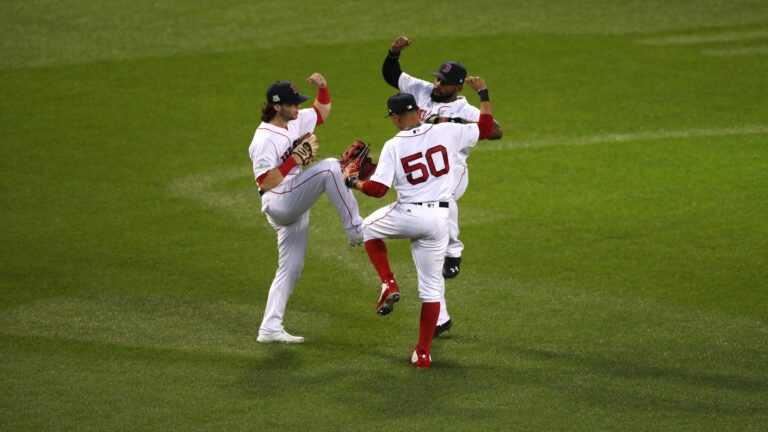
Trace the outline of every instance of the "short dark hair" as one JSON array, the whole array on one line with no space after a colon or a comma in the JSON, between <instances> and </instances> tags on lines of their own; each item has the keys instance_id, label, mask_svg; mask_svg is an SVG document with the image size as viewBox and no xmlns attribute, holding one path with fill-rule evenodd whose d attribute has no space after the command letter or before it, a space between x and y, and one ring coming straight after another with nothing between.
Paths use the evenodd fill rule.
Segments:
<instances>
[{"instance_id":1,"label":"short dark hair","mask_svg":"<svg viewBox=\"0 0 768 432\"><path fill-rule=\"evenodd\" d=\"M274 107L274 104L268 102L263 105L262 110L261 120L264 122L268 122L270 121L276 116L277 112Z\"/></svg>"}]
</instances>

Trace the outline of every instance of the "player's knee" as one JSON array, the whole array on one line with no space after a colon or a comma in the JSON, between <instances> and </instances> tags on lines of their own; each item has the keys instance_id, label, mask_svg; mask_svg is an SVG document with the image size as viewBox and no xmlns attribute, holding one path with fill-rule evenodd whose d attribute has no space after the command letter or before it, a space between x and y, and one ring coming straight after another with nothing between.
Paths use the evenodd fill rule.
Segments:
<instances>
[{"instance_id":1,"label":"player's knee","mask_svg":"<svg viewBox=\"0 0 768 432\"><path fill-rule=\"evenodd\" d=\"M419 298L422 303L434 302L438 302L442 299L444 291L444 286L437 285L432 287L419 286Z\"/></svg>"},{"instance_id":2,"label":"player's knee","mask_svg":"<svg viewBox=\"0 0 768 432\"><path fill-rule=\"evenodd\" d=\"M340 165L338 160L333 158L327 158L318 162L317 164L320 165L323 170L327 170L328 172L341 174L341 170Z\"/></svg>"},{"instance_id":3,"label":"player's knee","mask_svg":"<svg viewBox=\"0 0 768 432\"><path fill-rule=\"evenodd\" d=\"M437 295L423 295L419 294L419 300L423 303L425 303L440 302L442 297Z\"/></svg>"}]
</instances>

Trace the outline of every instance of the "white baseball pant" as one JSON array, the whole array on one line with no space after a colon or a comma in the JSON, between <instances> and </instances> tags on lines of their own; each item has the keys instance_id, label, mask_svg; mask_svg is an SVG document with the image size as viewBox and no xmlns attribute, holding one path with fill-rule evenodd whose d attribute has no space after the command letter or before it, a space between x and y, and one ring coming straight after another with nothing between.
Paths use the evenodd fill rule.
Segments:
<instances>
[{"instance_id":1,"label":"white baseball pant","mask_svg":"<svg viewBox=\"0 0 768 432\"><path fill-rule=\"evenodd\" d=\"M374 212L364 220L363 233L364 240L377 239L410 239L412 257L417 271L419 299L423 302L439 302L443 297L445 282L442 276L442 266L448 240L448 208L441 207L435 202L418 204L393 203Z\"/></svg>"},{"instance_id":2,"label":"white baseball pant","mask_svg":"<svg viewBox=\"0 0 768 432\"><path fill-rule=\"evenodd\" d=\"M303 268L308 239L309 217L310 209L323 193L327 194L334 206L348 237L352 236L361 229L362 219L359 214L357 203L352 193L344 184L338 160L329 158L315 164L291 179L284 181L262 196L262 210L277 234L278 258L278 268L270 288L264 315L259 331L262 334L284 331L283 318L288 300Z\"/></svg>"}]
</instances>

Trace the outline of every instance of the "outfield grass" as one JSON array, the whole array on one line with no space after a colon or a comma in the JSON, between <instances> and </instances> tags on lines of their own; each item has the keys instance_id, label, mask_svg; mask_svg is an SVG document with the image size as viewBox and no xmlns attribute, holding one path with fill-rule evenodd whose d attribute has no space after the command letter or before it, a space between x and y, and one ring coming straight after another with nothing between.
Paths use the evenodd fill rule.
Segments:
<instances>
[{"instance_id":1,"label":"outfield grass","mask_svg":"<svg viewBox=\"0 0 768 432\"><path fill-rule=\"evenodd\" d=\"M294 2L291 6L245 2L108 2L69 2L3 2L0 11L0 130L2 138L0 169L0 430L361 430L762 431L768 429L768 117L768 6L759 1L551 2L540 5L498 1L416 10L411 2ZM405 363L417 337L419 306L409 248L405 242L390 242L391 260L404 292L395 312L385 318L375 315L377 277L363 250L349 248L329 201L323 198L313 210L307 263L286 314L286 329L307 338L302 346L263 346L254 341L276 264L275 235L261 214L247 154L265 88L274 80L288 78L310 93L303 80L313 72L323 72L330 84L334 114L318 131L323 156L335 156L355 138L379 147L395 133L383 107L391 91L379 74L388 43L402 33L415 40L401 60L404 70L425 78L445 59L457 60L488 80L495 115L506 131L501 141L481 142L472 153L470 187L460 204L465 251L461 276L446 283L454 328L433 343L433 369L419 372ZM363 216L389 202L358 195Z\"/></svg>"}]
</instances>

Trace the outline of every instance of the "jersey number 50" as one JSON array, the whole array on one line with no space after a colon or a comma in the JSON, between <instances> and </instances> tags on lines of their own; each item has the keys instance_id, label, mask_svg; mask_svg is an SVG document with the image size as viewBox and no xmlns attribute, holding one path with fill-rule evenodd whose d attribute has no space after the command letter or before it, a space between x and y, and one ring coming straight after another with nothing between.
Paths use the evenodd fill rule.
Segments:
<instances>
[{"instance_id":1,"label":"jersey number 50","mask_svg":"<svg viewBox=\"0 0 768 432\"><path fill-rule=\"evenodd\" d=\"M446 148L440 145L428 149L425 153L419 152L403 158L401 160L408 182L414 185L422 183L428 180L430 174L435 177L439 177L446 174L450 171L450 166Z\"/></svg>"}]
</instances>

